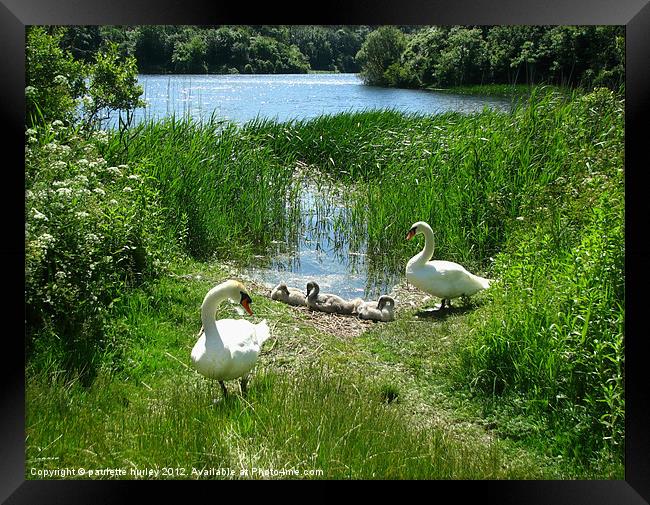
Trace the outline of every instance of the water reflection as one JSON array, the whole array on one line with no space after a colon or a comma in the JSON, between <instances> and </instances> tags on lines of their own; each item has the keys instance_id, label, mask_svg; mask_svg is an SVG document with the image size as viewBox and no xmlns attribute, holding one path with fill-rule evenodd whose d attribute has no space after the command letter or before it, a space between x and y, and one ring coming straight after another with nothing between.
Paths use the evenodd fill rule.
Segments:
<instances>
[{"instance_id":1,"label":"water reflection","mask_svg":"<svg viewBox=\"0 0 650 505\"><path fill-rule=\"evenodd\" d=\"M350 210L344 203L348 197L343 187L330 183L301 182L300 197L297 201L299 208L296 221L287 231L283 241L276 241L265 257L257 257L257 263L247 270L247 275L271 288L281 282L305 290L307 282L316 279L322 290L347 298L359 297L375 298L390 291L401 279L401 266L387 264L381 256L369 254L364 235L350 226Z\"/></svg>"}]
</instances>

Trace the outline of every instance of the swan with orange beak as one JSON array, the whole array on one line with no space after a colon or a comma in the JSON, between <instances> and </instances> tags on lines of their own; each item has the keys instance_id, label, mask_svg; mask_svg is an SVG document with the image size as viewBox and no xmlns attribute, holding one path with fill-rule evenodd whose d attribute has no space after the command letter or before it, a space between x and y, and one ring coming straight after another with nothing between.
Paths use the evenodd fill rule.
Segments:
<instances>
[{"instance_id":1,"label":"swan with orange beak","mask_svg":"<svg viewBox=\"0 0 650 505\"><path fill-rule=\"evenodd\" d=\"M270 332L266 319L256 324L243 319L223 319L215 320L216 309L221 302L225 300L240 304L249 315L253 315L250 305L252 300L243 284L235 280L228 280L214 287L206 294L201 307L201 317L203 326L196 343L191 352L191 361L198 372L208 378L218 381L226 398L227 391L224 381L241 378L241 392L245 394L249 375L256 363L263 343L269 338Z\"/></svg>"},{"instance_id":2,"label":"swan with orange beak","mask_svg":"<svg viewBox=\"0 0 650 505\"><path fill-rule=\"evenodd\" d=\"M420 221L413 224L406 236L406 240L411 240L418 234L423 234L425 239L425 245L422 251L411 258L408 262L406 268L406 276L408 281L418 288L434 296L441 298L440 310L450 306L450 299L462 296L470 296L490 286L491 280L472 274L459 264L453 262L441 260L430 261L434 251L434 237L432 228L425 222Z\"/></svg>"}]
</instances>

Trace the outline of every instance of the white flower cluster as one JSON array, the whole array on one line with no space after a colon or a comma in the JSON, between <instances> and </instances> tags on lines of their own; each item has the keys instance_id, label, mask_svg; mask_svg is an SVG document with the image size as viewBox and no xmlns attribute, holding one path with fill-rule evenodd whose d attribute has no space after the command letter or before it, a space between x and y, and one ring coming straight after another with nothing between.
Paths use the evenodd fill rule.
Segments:
<instances>
[{"instance_id":1,"label":"white flower cluster","mask_svg":"<svg viewBox=\"0 0 650 505\"><path fill-rule=\"evenodd\" d=\"M68 87L69 83L67 77L63 75L56 75L53 81L55 85L60 86Z\"/></svg>"}]
</instances>

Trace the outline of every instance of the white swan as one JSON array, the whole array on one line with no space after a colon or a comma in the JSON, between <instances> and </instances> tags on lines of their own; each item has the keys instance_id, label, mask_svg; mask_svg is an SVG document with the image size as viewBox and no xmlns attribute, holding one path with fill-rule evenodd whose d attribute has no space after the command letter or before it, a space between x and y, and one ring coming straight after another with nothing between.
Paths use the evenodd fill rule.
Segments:
<instances>
[{"instance_id":1,"label":"white swan","mask_svg":"<svg viewBox=\"0 0 650 505\"><path fill-rule=\"evenodd\" d=\"M433 229L426 223L421 221L414 224L407 233L406 239L410 240L416 235L420 233L424 234L425 240L425 245L423 250L408 261L406 268L406 276L408 281L418 288L432 295L442 299L440 309L445 308L445 301L449 306L449 299L461 296L468 296L489 287L491 280L470 273L462 266L454 262L437 260L430 262L434 249L434 242Z\"/></svg>"},{"instance_id":2,"label":"white swan","mask_svg":"<svg viewBox=\"0 0 650 505\"><path fill-rule=\"evenodd\" d=\"M271 291L271 299L281 301L290 305L299 306L307 306L306 295L302 291L297 288L289 287L284 283L280 283Z\"/></svg>"},{"instance_id":3,"label":"white swan","mask_svg":"<svg viewBox=\"0 0 650 505\"><path fill-rule=\"evenodd\" d=\"M349 314L353 314L357 308L364 301L360 298L358 298L348 301L334 294L320 293L319 285L314 281L307 282L307 306L311 309L330 313Z\"/></svg>"},{"instance_id":4,"label":"white swan","mask_svg":"<svg viewBox=\"0 0 650 505\"><path fill-rule=\"evenodd\" d=\"M245 393L249 374L256 363L262 344L270 337L270 331L265 319L257 325L242 319L225 319L215 320L216 308L225 299L241 304L248 313L252 315L250 307L251 299L243 285L236 280L228 280L214 287L206 294L201 307L201 316L203 327L198 339L191 352L191 359L194 366L199 373L220 383L224 396L227 396L227 390L223 381L241 378L241 391Z\"/></svg>"},{"instance_id":5,"label":"white swan","mask_svg":"<svg viewBox=\"0 0 650 505\"><path fill-rule=\"evenodd\" d=\"M393 298L387 295L383 295L376 301L365 302L358 307L357 311L360 319L372 320L385 322L394 320L394 305L395 303Z\"/></svg>"}]
</instances>

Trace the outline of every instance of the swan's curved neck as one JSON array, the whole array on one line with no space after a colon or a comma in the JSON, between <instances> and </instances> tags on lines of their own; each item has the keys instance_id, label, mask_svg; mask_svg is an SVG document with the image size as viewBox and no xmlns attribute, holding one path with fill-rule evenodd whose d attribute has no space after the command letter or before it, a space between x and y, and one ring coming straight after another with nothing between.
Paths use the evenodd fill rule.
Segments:
<instances>
[{"instance_id":1,"label":"swan's curved neck","mask_svg":"<svg viewBox=\"0 0 650 505\"><path fill-rule=\"evenodd\" d=\"M311 300L316 300L318 297L319 291L319 287L317 284L313 284L312 288L309 292L308 298Z\"/></svg>"},{"instance_id":2,"label":"swan's curved neck","mask_svg":"<svg viewBox=\"0 0 650 505\"><path fill-rule=\"evenodd\" d=\"M414 257L414 262L422 263L426 263L432 258L434 250L434 239L433 230L427 225L420 225L423 234L425 238L425 244L423 250L419 254Z\"/></svg>"},{"instance_id":3,"label":"swan's curved neck","mask_svg":"<svg viewBox=\"0 0 650 505\"><path fill-rule=\"evenodd\" d=\"M205 334L207 339L212 339L221 342L221 338L216 325L216 311L218 306L227 296L221 286L216 286L207 293L201 307L201 318Z\"/></svg>"}]
</instances>

